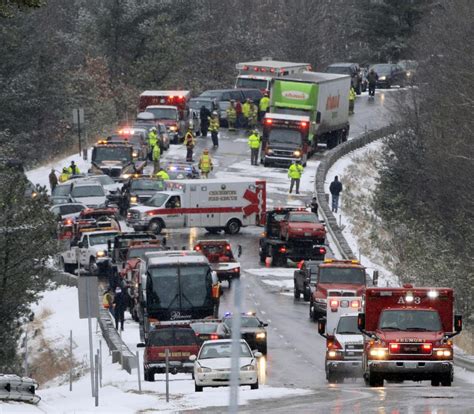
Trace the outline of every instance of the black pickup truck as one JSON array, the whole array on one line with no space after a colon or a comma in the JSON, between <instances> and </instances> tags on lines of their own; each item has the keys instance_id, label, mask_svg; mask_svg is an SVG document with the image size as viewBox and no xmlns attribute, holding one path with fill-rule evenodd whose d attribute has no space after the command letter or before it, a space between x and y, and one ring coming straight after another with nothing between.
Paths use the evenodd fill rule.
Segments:
<instances>
[{"instance_id":1,"label":"black pickup truck","mask_svg":"<svg viewBox=\"0 0 474 414\"><path fill-rule=\"evenodd\" d=\"M295 299L299 299L302 293L305 301L310 301L311 291L311 284L315 282L317 271L317 265L322 261L313 260L308 261L303 261L298 264L298 269L294 273L294 295Z\"/></svg>"}]
</instances>

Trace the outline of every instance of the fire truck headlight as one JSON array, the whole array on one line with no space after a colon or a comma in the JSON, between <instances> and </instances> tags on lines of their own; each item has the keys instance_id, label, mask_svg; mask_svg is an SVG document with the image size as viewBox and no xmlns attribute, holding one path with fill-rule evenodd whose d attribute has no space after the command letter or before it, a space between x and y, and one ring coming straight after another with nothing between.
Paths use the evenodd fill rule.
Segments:
<instances>
[{"instance_id":1,"label":"fire truck headlight","mask_svg":"<svg viewBox=\"0 0 474 414\"><path fill-rule=\"evenodd\" d=\"M436 349L434 353L437 356L435 357L444 358L448 358L452 356L452 352L450 349L444 348L439 348L441 349Z\"/></svg>"},{"instance_id":2,"label":"fire truck headlight","mask_svg":"<svg viewBox=\"0 0 474 414\"><path fill-rule=\"evenodd\" d=\"M387 349L385 348L372 348L370 351L370 356L381 359L385 357L387 354Z\"/></svg>"},{"instance_id":3,"label":"fire truck headlight","mask_svg":"<svg viewBox=\"0 0 474 414\"><path fill-rule=\"evenodd\" d=\"M294 151L293 155L296 157L300 157L301 155L301 151L297 150L295 151Z\"/></svg>"},{"instance_id":4,"label":"fire truck headlight","mask_svg":"<svg viewBox=\"0 0 474 414\"><path fill-rule=\"evenodd\" d=\"M266 150L266 154L268 155L272 155L273 154L273 150L271 148L267 148Z\"/></svg>"},{"instance_id":5,"label":"fire truck headlight","mask_svg":"<svg viewBox=\"0 0 474 414\"><path fill-rule=\"evenodd\" d=\"M414 301L414 297L411 295L407 295L405 298L406 302L408 303L412 303Z\"/></svg>"},{"instance_id":6,"label":"fire truck headlight","mask_svg":"<svg viewBox=\"0 0 474 414\"><path fill-rule=\"evenodd\" d=\"M328 351L328 358L335 358L337 356L337 352L333 350L329 350L331 351Z\"/></svg>"}]
</instances>

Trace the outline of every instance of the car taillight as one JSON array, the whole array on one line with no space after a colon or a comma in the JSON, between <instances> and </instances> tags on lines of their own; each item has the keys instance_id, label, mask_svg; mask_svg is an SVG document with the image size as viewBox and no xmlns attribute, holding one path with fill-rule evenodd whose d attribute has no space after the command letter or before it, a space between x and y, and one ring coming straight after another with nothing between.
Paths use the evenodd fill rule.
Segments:
<instances>
[{"instance_id":1,"label":"car taillight","mask_svg":"<svg viewBox=\"0 0 474 414\"><path fill-rule=\"evenodd\" d=\"M320 254L326 254L326 249L322 247L320 248L319 249Z\"/></svg>"},{"instance_id":2,"label":"car taillight","mask_svg":"<svg viewBox=\"0 0 474 414\"><path fill-rule=\"evenodd\" d=\"M267 125L271 125L273 121L272 119L266 119L265 122Z\"/></svg>"},{"instance_id":3,"label":"car taillight","mask_svg":"<svg viewBox=\"0 0 474 414\"><path fill-rule=\"evenodd\" d=\"M229 250L227 251L231 250L231 247L228 243L225 248L227 249L225 250Z\"/></svg>"},{"instance_id":4,"label":"car taillight","mask_svg":"<svg viewBox=\"0 0 474 414\"><path fill-rule=\"evenodd\" d=\"M199 246L195 246L195 248L193 248L197 251L200 251L201 249L201 247Z\"/></svg>"},{"instance_id":5,"label":"car taillight","mask_svg":"<svg viewBox=\"0 0 474 414\"><path fill-rule=\"evenodd\" d=\"M218 340L219 338L220 337L216 334L211 334L210 336L210 340Z\"/></svg>"},{"instance_id":6,"label":"car taillight","mask_svg":"<svg viewBox=\"0 0 474 414\"><path fill-rule=\"evenodd\" d=\"M240 268L235 268L232 270L236 273L240 272Z\"/></svg>"}]
</instances>

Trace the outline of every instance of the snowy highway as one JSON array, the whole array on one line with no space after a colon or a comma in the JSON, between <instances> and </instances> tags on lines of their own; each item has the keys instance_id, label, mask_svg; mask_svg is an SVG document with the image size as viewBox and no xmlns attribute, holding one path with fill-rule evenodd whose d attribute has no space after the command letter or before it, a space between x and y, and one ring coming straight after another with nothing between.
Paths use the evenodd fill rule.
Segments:
<instances>
[{"instance_id":1,"label":"snowy highway","mask_svg":"<svg viewBox=\"0 0 474 414\"><path fill-rule=\"evenodd\" d=\"M472 412L474 398L468 376L456 376L452 388L433 388L426 382L421 383L407 382L401 384L387 383L384 388L370 388L365 386L363 380L346 380L343 384L327 385L324 367L325 341L317 332L317 327L309 318L309 304L301 299L293 299L293 268L267 268L258 261L258 240L262 229L245 227L238 235L228 237L235 249L238 245L242 245L241 267L244 304L243 309L255 311L262 320L268 322L268 357L260 361L260 384L273 387L307 389L309 394L272 399L255 400L240 408L241 413L267 412L284 413L296 410L301 413L327 412L332 413L433 413ZM242 132L230 132L221 128L219 149L210 151L214 162L213 177L233 179L232 177L262 178L267 180L267 203L269 207L281 205L303 206L311 199L314 189L315 168L322 155L318 153L309 161L303 175L299 195L288 195L289 182L286 169L268 168L250 165L250 152L248 148L246 135ZM389 97L401 92L395 90L377 92L375 101L369 101L365 93L356 100L355 114L351 118L350 138L365 131L380 128L390 122ZM192 248L199 238L227 238L226 235L209 235L202 229L165 232L169 246ZM232 291L225 287L220 306L220 314L232 309ZM165 159L184 159L186 149L181 145L172 147L165 155ZM195 152L195 160L203 149L211 146L211 139L198 137ZM129 328L134 322L129 319L126 323L126 339L132 345L139 342L139 338L130 338ZM201 409L182 410L188 412L223 412L223 407ZM34 182L41 182L31 172L28 177ZM328 252L331 257L338 252ZM48 171L51 165L43 168Z\"/></svg>"}]
</instances>

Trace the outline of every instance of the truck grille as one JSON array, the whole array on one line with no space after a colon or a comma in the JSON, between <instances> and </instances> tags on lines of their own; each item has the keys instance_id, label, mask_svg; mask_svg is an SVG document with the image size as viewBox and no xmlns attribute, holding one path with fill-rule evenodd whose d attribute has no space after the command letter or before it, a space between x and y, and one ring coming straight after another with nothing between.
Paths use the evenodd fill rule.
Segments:
<instances>
[{"instance_id":1,"label":"truck grille","mask_svg":"<svg viewBox=\"0 0 474 414\"><path fill-rule=\"evenodd\" d=\"M279 150L273 150L273 151L272 155L277 156L284 157L293 158L293 151Z\"/></svg>"},{"instance_id":2,"label":"truck grille","mask_svg":"<svg viewBox=\"0 0 474 414\"><path fill-rule=\"evenodd\" d=\"M354 360L358 360L362 358L363 350L363 344L346 344L344 350L344 355L345 359L349 360L353 359Z\"/></svg>"},{"instance_id":3,"label":"truck grille","mask_svg":"<svg viewBox=\"0 0 474 414\"><path fill-rule=\"evenodd\" d=\"M423 350L423 344L421 343L401 343L399 344L399 348L398 350L394 350L390 348L390 354L397 355L430 355L431 353L431 349L427 350Z\"/></svg>"}]
</instances>

